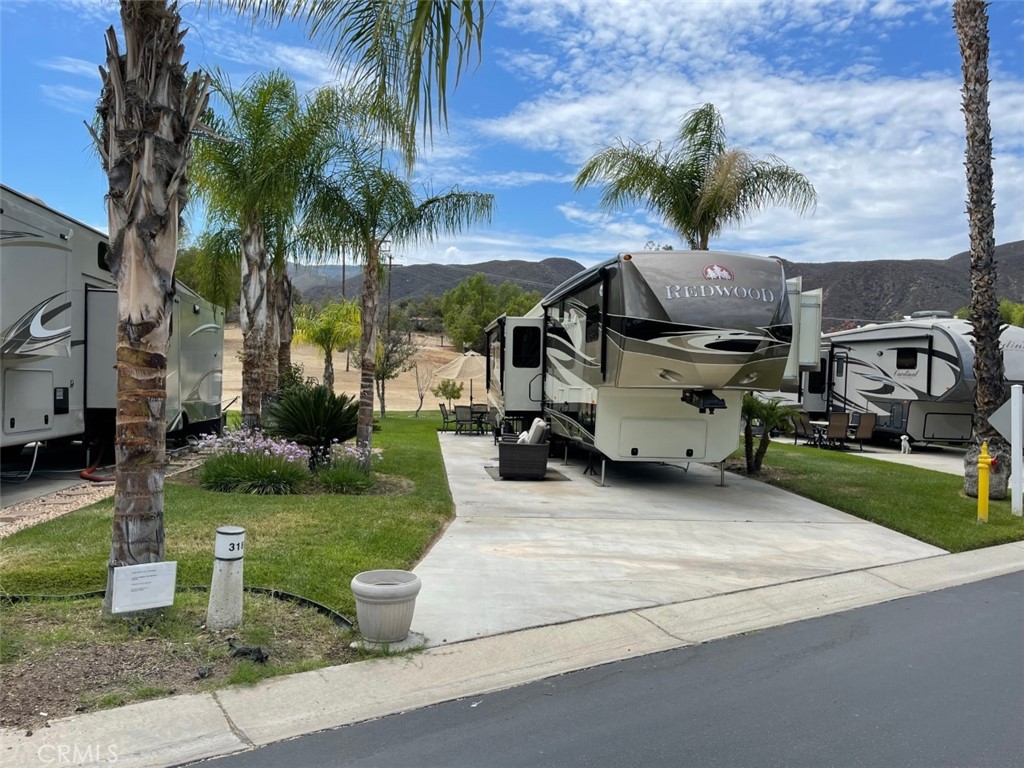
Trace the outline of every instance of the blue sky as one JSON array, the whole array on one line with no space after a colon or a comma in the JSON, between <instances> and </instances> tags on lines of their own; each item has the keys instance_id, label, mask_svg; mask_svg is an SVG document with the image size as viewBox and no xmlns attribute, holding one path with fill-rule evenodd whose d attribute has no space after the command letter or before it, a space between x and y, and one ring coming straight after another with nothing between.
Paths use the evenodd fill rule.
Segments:
<instances>
[{"instance_id":1,"label":"blue sky","mask_svg":"<svg viewBox=\"0 0 1024 768\"><path fill-rule=\"evenodd\" d=\"M775 154L808 176L821 196L816 213L802 217L783 209L768 209L713 241L712 248L780 256L797 261L944 258L968 248L960 96L960 61L949 2L886 0L626 0L497 0L487 20L483 60L450 97L449 132L435 134L434 145L423 152L414 176L434 193L454 185L496 195L494 223L430 245L396 251L398 263L471 263L492 259L572 258L586 264L653 241L683 248L680 238L644 209L611 213L599 210L596 191L574 192L572 180L586 158L617 138L670 141L686 111L712 101L722 113L730 142L760 155ZM104 182L82 121L91 120L99 91L104 29L120 24L114 0L0 0L0 181L105 231ZM996 0L990 8L991 117L994 134L997 243L1024 239L1024 1ZM184 41L190 68L223 68L237 87L254 72L282 67L306 90L333 80L331 60L295 26L255 30L235 16L182 1L180 7L190 30Z\"/></svg>"}]
</instances>

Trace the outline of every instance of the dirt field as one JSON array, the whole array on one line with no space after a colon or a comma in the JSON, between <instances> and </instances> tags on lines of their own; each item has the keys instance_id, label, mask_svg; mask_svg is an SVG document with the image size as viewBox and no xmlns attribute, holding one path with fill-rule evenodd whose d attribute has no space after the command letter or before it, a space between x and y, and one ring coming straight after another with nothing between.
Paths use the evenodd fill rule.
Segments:
<instances>
[{"instance_id":1,"label":"dirt field","mask_svg":"<svg viewBox=\"0 0 1024 768\"><path fill-rule=\"evenodd\" d=\"M225 329L222 401L226 404L238 396L239 400L230 405L231 410L240 410L241 380L241 363L239 355L242 345L242 334L238 324L228 324ZM413 338L419 349L413 360L418 366L421 380L430 375L435 369L457 357L459 352L450 346L441 346L440 337L415 334ZM386 393L386 404L389 411L415 411L419 405L415 370L410 370L387 382ZM358 398L359 362L354 359L350 370L345 372L345 354L334 353L335 391ZM296 343L292 350L293 362L302 366L305 374L321 380L323 375L323 353L314 346ZM436 412L438 400L427 388L422 409ZM463 403L469 403L469 382L465 381ZM483 385L478 379L474 384L474 395L481 394ZM437 386L438 380L434 377L429 386ZM380 406L375 397L375 405L378 411Z\"/></svg>"}]
</instances>

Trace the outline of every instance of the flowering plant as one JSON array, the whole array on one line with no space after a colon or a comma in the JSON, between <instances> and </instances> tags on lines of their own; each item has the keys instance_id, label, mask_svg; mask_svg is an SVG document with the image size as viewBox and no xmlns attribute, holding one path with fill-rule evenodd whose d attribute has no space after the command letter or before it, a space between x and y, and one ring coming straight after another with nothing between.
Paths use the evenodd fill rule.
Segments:
<instances>
[{"instance_id":1,"label":"flowering plant","mask_svg":"<svg viewBox=\"0 0 1024 768\"><path fill-rule=\"evenodd\" d=\"M220 436L210 434L201 436L199 443L199 450L216 455L232 454L277 457L296 463L309 464L310 450L292 441L268 437L258 429L242 428L238 430L227 430Z\"/></svg>"}]
</instances>

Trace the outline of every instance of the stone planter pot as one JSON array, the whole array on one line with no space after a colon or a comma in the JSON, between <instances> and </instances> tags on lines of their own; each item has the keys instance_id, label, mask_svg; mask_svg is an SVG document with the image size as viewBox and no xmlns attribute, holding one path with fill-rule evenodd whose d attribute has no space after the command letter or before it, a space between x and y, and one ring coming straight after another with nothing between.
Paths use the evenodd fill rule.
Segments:
<instances>
[{"instance_id":1,"label":"stone planter pot","mask_svg":"<svg viewBox=\"0 0 1024 768\"><path fill-rule=\"evenodd\" d=\"M367 643L398 643L405 640L409 634L417 595L422 587L418 576L412 572L400 570L373 570L357 574L352 580L351 588L356 601L358 627L363 638Z\"/></svg>"}]
</instances>

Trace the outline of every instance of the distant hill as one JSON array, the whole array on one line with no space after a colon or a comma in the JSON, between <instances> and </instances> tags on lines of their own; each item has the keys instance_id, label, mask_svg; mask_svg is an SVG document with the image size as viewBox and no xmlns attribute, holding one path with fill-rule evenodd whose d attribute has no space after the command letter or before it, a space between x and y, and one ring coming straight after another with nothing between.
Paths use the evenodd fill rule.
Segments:
<instances>
[{"instance_id":1,"label":"distant hill","mask_svg":"<svg viewBox=\"0 0 1024 768\"><path fill-rule=\"evenodd\" d=\"M824 328L844 320L884 322L894 320L918 310L943 310L954 312L970 303L969 252L962 252L944 260L886 260L855 262L810 263L784 262L787 276L802 276L804 289L823 288ZM996 246L997 276L996 295L1019 302L1024 300L1024 240Z\"/></svg>"},{"instance_id":2,"label":"distant hill","mask_svg":"<svg viewBox=\"0 0 1024 768\"><path fill-rule=\"evenodd\" d=\"M824 328L828 328L844 320L864 321L890 321L919 310L943 310L954 312L970 303L969 253L963 252L942 260L887 260L852 262L806 263L784 261L787 277L802 276L804 289L824 288ZM439 297L469 276L482 272L492 283L512 282L526 290L536 290L543 295L584 268L571 259L552 258L540 262L495 260L469 265L445 265L439 264L395 266L391 278L391 299L418 298L431 294ZM996 246L997 296L1024 302L1024 240ZM294 279L305 301L321 301L341 296L340 265L326 267L296 267ZM362 278L357 267L348 266L346 270L345 296L358 299L362 289ZM382 302L387 299L386 282L381 293Z\"/></svg>"},{"instance_id":3,"label":"distant hill","mask_svg":"<svg viewBox=\"0 0 1024 768\"><path fill-rule=\"evenodd\" d=\"M543 295L584 268L580 263L569 259L554 258L536 262L517 260L494 260L471 265L453 265L431 264L394 267L391 276L391 301L395 302L405 298L420 299L428 295L440 296L470 276L482 273L493 283L511 282L528 291L537 291ZM320 278L320 283L309 282L305 288L300 288L304 301L317 302L341 296L340 266L336 282ZM345 295L350 298L360 297L362 289L362 274L353 276L347 267L346 276ZM381 300L386 301L388 288L386 282L382 285Z\"/></svg>"}]
</instances>

